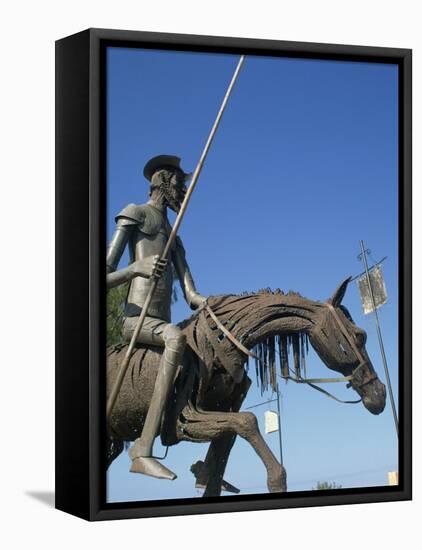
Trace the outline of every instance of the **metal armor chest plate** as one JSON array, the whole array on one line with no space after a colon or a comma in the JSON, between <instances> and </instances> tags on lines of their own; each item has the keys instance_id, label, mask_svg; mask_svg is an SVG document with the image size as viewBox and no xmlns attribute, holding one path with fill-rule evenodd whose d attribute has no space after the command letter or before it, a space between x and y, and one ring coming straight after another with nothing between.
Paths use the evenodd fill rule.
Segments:
<instances>
[{"instance_id":1,"label":"metal armor chest plate","mask_svg":"<svg viewBox=\"0 0 422 550\"><path fill-rule=\"evenodd\" d=\"M147 213L147 226L141 225L137 225L132 234L129 243L129 251L131 256L131 260L139 260L156 254L161 255L167 242L168 238L164 217L157 210L150 207L151 211ZM159 281L148 309L148 316L158 318L168 322L171 322L171 298L173 286L173 274L170 260L167 268L163 275ZM139 315L151 285L151 280L141 277L136 277L131 281L125 313L126 316L130 317ZM143 229L147 229L148 233L144 232Z\"/></svg>"}]
</instances>

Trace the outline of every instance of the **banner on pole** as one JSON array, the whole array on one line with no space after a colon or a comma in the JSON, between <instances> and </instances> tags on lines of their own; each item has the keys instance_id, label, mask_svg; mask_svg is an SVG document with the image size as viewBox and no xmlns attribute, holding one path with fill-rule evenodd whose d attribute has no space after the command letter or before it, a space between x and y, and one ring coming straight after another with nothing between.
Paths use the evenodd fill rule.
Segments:
<instances>
[{"instance_id":1,"label":"banner on pole","mask_svg":"<svg viewBox=\"0 0 422 550\"><path fill-rule=\"evenodd\" d=\"M375 304L377 309L387 302L387 295L386 288L382 272L381 267L378 265L369 272L369 277ZM373 312L374 310L366 273L357 279L357 282L360 293L363 310L365 315Z\"/></svg>"}]
</instances>

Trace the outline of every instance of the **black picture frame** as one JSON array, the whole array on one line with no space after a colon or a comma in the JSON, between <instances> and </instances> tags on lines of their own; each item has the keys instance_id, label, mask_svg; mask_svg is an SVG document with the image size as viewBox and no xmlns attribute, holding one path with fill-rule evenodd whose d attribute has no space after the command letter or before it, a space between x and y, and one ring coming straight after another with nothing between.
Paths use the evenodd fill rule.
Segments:
<instances>
[{"instance_id":1,"label":"black picture frame","mask_svg":"<svg viewBox=\"0 0 422 550\"><path fill-rule=\"evenodd\" d=\"M233 38L100 29L89 29L56 42L56 508L88 520L101 520L329 505L407 500L412 498L411 434L412 430L411 363L411 182L412 50L404 49ZM105 110L104 57L105 47L114 46L311 58L396 63L399 68L399 347L400 360L399 401L400 436L399 447L399 485L317 492L235 496L204 499L199 498L114 504L105 502L105 474L103 445L105 429L105 334L103 321L105 309L105 148L104 116Z\"/></svg>"}]
</instances>

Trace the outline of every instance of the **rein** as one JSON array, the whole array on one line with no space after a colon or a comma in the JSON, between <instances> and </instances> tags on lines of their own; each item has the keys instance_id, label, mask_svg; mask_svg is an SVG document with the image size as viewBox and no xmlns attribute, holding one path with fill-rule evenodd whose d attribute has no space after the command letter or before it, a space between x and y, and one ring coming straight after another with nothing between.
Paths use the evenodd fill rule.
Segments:
<instances>
[{"instance_id":1,"label":"rein","mask_svg":"<svg viewBox=\"0 0 422 550\"><path fill-rule=\"evenodd\" d=\"M356 355L359 361L359 365L354 369L351 375L343 377L329 378L303 378L299 375L291 376L281 376L281 378L291 380L297 383L304 383L316 390L333 399L338 402L348 404L356 404L362 401L362 399L354 400L342 400L336 397L329 392L315 385L317 383L327 383L348 382L347 387L350 387L352 381L357 371L364 366L366 362L360 353L347 330L344 326L335 309L332 305L327 303L326 306L329 307L341 331L349 343ZM206 301L202 308L206 310L217 326L226 336L241 352L254 359L260 362L263 366L268 367L264 361L255 353L247 349L223 324Z\"/></svg>"}]
</instances>

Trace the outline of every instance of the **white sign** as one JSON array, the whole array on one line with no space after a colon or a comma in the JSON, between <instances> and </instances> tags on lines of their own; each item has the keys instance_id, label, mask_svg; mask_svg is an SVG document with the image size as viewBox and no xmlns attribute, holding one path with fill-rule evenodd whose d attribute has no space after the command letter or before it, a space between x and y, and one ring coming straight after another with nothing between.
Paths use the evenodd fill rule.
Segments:
<instances>
[{"instance_id":1,"label":"white sign","mask_svg":"<svg viewBox=\"0 0 422 550\"><path fill-rule=\"evenodd\" d=\"M279 430L279 425L278 414L275 412L270 410L265 412L265 433L270 433L275 432Z\"/></svg>"},{"instance_id":2,"label":"white sign","mask_svg":"<svg viewBox=\"0 0 422 550\"><path fill-rule=\"evenodd\" d=\"M392 472L388 472L388 479L389 485L398 485L398 472L396 471L390 471Z\"/></svg>"}]
</instances>

